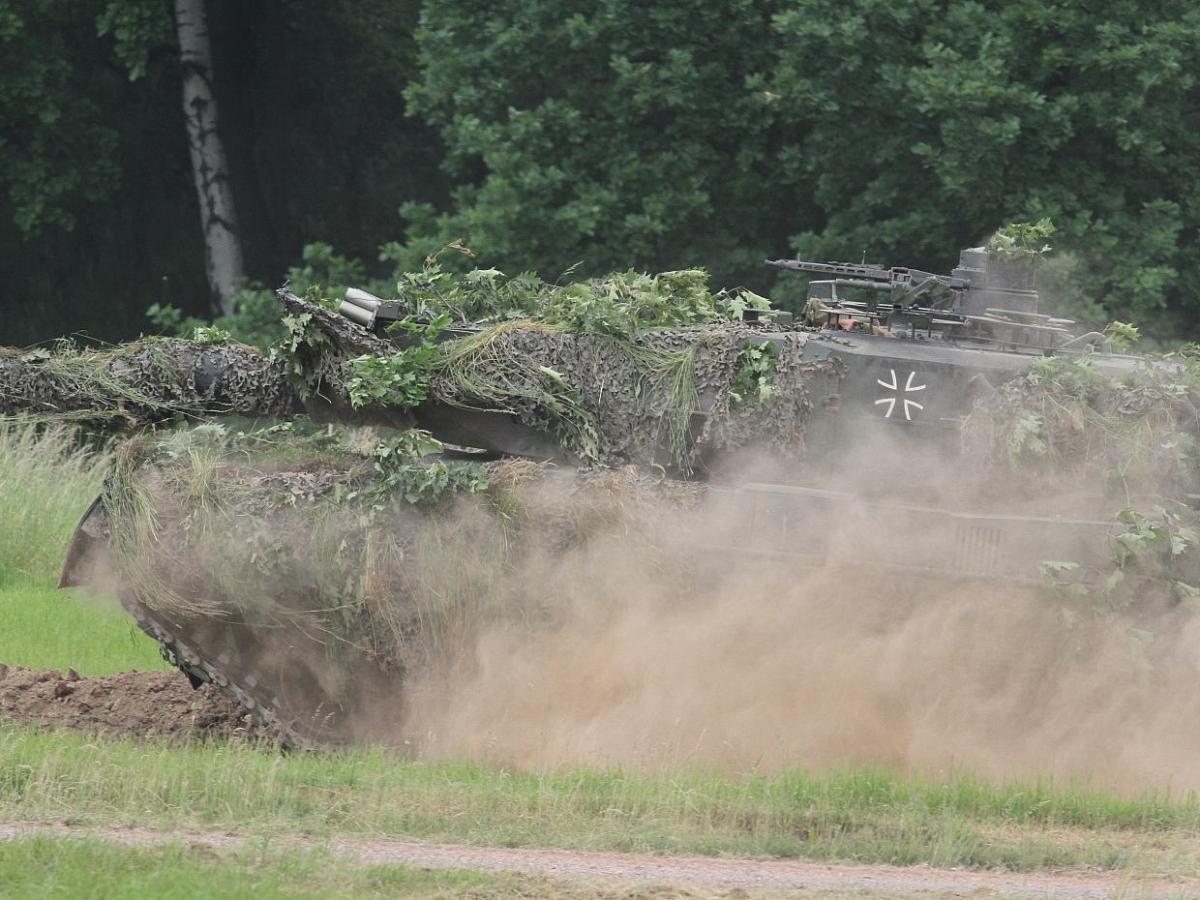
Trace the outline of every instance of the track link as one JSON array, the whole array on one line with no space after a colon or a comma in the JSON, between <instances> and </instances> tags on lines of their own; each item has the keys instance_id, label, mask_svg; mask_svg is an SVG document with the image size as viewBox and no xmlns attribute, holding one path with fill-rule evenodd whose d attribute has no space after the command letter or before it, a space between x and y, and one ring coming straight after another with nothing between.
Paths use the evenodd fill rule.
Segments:
<instances>
[{"instance_id":1,"label":"track link","mask_svg":"<svg viewBox=\"0 0 1200 900\"><path fill-rule=\"evenodd\" d=\"M156 618L146 606L124 595L120 603L133 616L141 630L158 643L167 660L181 669L194 681L211 683L241 706L259 723L278 736L279 744L288 749L327 749L337 744L327 736L318 738L303 731L297 718L288 714L278 696L270 690L252 673L239 679L231 676L219 666L177 636L170 626Z\"/></svg>"}]
</instances>

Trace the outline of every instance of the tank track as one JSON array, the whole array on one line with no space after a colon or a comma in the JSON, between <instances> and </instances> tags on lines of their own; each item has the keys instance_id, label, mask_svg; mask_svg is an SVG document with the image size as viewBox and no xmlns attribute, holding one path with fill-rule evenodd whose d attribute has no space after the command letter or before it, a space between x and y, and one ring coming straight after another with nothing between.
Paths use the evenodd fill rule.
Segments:
<instances>
[{"instance_id":1,"label":"tank track","mask_svg":"<svg viewBox=\"0 0 1200 900\"><path fill-rule=\"evenodd\" d=\"M150 609L122 592L121 604L134 618L141 630L158 643L165 658L184 672L196 687L201 682L211 683L233 700L278 739L282 747L295 750L328 749L341 744L327 735L317 736L307 733L295 718L288 716L279 697L252 672L238 678L233 677L217 663L209 659L178 636L169 625L156 618Z\"/></svg>"},{"instance_id":2,"label":"tank track","mask_svg":"<svg viewBox=\"0 0 1200 900\"><path fill-rule=\"evenodd\" d=\"M347 742L331 729L313 727L291 710L272 685L272 679L264 678L252 669L235 674L221 655L214 659L178 625L172 625L140 601L127 589L118 589L121 605L134 619L142 631L158 644L165 659L183 671L196 688L201 683L211 683L249 713L256 722L276 737L281 747L294 750L329 749L344 746ZM78 577L95 555L109 556L110 532L101 498L97 498L83 516L72 539L59 583L60 588L84 584Z\"/></svg>"}]
</instances>

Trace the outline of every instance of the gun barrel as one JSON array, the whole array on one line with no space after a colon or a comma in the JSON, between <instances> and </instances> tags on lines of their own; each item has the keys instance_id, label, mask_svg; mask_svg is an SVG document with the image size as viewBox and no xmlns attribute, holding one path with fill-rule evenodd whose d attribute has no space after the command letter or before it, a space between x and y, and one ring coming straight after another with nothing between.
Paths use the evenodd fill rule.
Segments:
<instances>
[{"instance_id":1,"label":"gun barrel","mask_svg":"<svg viewBox=\"0 0 1200 900\"><path fill-rule=\"evenodd\" d=\"M767 265L778 268L813 274L820 274L879 282L890 282L895 280L893 270L877 266L859 265L844 263L824 263L793 259L765 260Z\"/></svg>"},{"instance_id":2,"label":"gun barrel","mask_svg":"<svg viewBox=\"0 0 1200 900\"><path fill-rule=\"evenodd\" d=\"M892 291L900 289L906 286L893 282L882 282L864 279L840 278L836 280L838 286L856 287L878 291Z\"/></svg>"}]
</instances>

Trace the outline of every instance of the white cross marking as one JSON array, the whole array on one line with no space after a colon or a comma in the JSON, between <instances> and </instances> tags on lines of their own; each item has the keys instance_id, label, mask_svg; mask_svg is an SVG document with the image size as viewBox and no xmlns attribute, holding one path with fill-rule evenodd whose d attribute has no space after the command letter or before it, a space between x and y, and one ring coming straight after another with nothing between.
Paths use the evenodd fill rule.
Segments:
<instances>
[{"instance_id":1,"label":"white cross marking","mask_svg":"<svg viewBox=\"0 0 1200 900\"><path fill-rule=\"evenodd\" d=\"M885 405L884 418L890 418L894 412L898 396L881 398L875 401L876 406ZM886 382L878 378L876 383L885 389L899 393L900 389L895 369L890 369L890 381ZM926 384L914 385L915 371L910 371L902 389L904 393L914 392L924 390L927 386ZM904 397L903 402L903 410L906 421L912 421L912 409L923 410L924 405Z\"/></svg>"}]
</instances>

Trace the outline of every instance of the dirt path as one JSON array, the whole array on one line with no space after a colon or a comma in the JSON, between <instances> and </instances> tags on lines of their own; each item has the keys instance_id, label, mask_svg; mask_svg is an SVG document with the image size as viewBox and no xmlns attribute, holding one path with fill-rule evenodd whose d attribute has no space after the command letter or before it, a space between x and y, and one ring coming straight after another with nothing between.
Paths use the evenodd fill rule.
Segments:
<instances>
[{"instance_id":1,"label":"dirt path","mask_svg":"<svg viewBox=\"0 0 1200 900\"><path fill-rule=\"evenodd\" d=\"M634 885L665 885L679 888L766 893L853 892L876 896L929 894L946 897L1057 897L1084 900L1118 897L1156 898L1200 896L1200 882L1149 878L1082 870L1051 873L1019 873L938 869L925 866L852 865L791 860L673 856L538 849L485 847L403 841L338 838L323 841L293 836L272 837L272 846L290 849L327 849L343 858L366 865L400 864L427 869L457 869L537 875L564 881ZM190 847L233 851L254 840L245 836L203 831L159 831L123 828L86 828L30 823L0 824L0 840L13 840L40 835L98 839L131 846L153 846L178 842Z\"/></svg>"}]
</instances>

